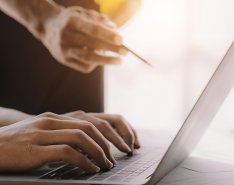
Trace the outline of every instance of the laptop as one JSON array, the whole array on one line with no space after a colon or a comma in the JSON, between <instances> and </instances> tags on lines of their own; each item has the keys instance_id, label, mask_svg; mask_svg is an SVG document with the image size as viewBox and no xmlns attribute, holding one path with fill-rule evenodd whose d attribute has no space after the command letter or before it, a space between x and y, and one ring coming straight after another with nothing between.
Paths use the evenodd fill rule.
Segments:
<instances>
[{"instance_id":1,"label":"laptop","mask_svg":"<svg viewBox=\"0 0 234 185\"><path fill-rule=\"evenodd\" d=\"M50 184L62 185L85 184L136 184L140 185L147 184L152 185L156 184L167 174L187 158L202 137L209 126L212 120L221 106L234 84L234 79L233 75L234 71L234 41L222 60L190 112L181 127L174 139L166 151L162 148L153 146L153 141L151 147L149 143L145 147L143 142L142 144L142 148L137 151L135 155L131 156L126 156L125 154L114 151L117 162L116 166L112 169L108 171L90 175L86 173L79 168L63 162L51 163L34 170L28 172L16 173L2 173L0 176L0 184L8 185L13 184L36 185L41 184L45 185Z\"/></svg>"}]
</instances>

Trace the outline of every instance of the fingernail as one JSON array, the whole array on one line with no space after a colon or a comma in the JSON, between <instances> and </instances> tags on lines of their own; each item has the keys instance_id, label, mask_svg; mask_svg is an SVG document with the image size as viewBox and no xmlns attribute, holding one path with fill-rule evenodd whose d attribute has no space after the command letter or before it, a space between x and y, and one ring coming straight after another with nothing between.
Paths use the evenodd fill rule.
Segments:
<instances>
[{"instance_id":1,"label":"fingernail","mask_svg":"<svg viewBox=\"0 0 234 185\"><path fill-rule=\"evenodd\" d=\"M113 167L113 163L111 163L107 158L106 160L106 164L109 170L110 169Z\"/></svg>"},{"instance_id":2,"label":"fingernail","mask_svg":"<svg viewBox=\"0 0 234 185\"><path fill-rule=\"evenodd\" d=\"M100 172L100 168L97 166L93 165L92 167L92 171L93 173L97 173Z\"/></svg>"},{"instance_id":3,"label":"fingernail","mask_svg":"<svg viewBox=\"0 0 234 185\"><path fill-rule=\"evenodd\" d=\"M111 159L111 161L113 164L114 165L118 164L117 163L117 162L113 156Z\"/></svg>"},{"instance_id":4,"label":"fingernail","mask_svg":"<svg viewBox=\"0 0 234 185\"><path fill-rule=\"evenodd\" d=\"M128 153L132 151L130 147L125 143L124 142L124 146L126 150L126 153Z\"/></svg>"}]
</instances>

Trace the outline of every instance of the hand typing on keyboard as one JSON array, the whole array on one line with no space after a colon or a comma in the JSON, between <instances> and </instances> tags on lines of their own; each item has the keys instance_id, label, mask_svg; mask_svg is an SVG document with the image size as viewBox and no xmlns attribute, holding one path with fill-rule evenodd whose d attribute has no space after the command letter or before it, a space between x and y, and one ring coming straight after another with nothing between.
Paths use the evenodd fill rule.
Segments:
<instances>
[{"instance_id":1,"label":"hand typing on keyboard","mask_svg":"<svg viewBox=\"0 0 234 185\"><path fill-rule=\"evenodd\" d=\"M76 111L71 113L63 114L70 117L71 117L80 119L85 120L93 124L107 139L111 142L121 151L126 153L131 154L135 148L139 148L140 146L138 138L136 132L126 120L120 115L115 115L100 113L86 113L82 111Z\"/></svg>"},{"instance_id":2,"label":"hand typing on keyboard","mask_svg":"<svg viewBox=\"0 0 234 185\"><path fill-rule=\"evenodd\" d=\"M29 170L33 168L41 166L49 162L58 161L63 161L72 165L79 167L89 173L93 173L112 168L116 162L110 150L108 140L114 144L120 151L127 153L133 152L134 148L139 148L139 142L137 138L136 133L127 122L127 121L120 116L115 115L87 113L79 111L63 115L59 115L51 113L44 113L40 115L31 117L7 126L0 127L0 144L1 148L0 159L0 171L4 172L9 171L16 171Z\"/></svg>"}]
</instances>

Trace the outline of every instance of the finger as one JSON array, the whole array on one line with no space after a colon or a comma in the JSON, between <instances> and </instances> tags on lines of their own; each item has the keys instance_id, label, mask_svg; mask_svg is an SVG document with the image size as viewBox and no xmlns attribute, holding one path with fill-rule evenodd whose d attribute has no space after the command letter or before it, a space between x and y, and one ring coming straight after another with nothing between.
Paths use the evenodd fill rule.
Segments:
<instances>
[{"instance_id":1,"label":"finger","mask_svg":"<svg viewBox=\"0 0 234 185\"><path fill-rule=\"evenodd\" d=\"M66 120L70 121L70 120L74 121L74 119L70 117L56 114L51 112L45 112L41 114L34 117L34 118L38 124L37 124L41 129L46 130L54 130L58 123L59 125L62 120L62 122L64 121L68 121ZM80 121L82 124L82 120L80 120L76 119L77 123L78 122Z\"/></svg>"},{"instance_id":2,"label":"finger","mask_svg":"<svg viewBox=\"0 0 234 185\"><path fill-rule=\"evenodd\" d=\"M87 114L85 112L81 111L75 111L67 114L65 115L72 117L82 119L92 123L93 124L99 129L99 131L121 151L126 152L130 149L129 148L125 143L123 145L119 144L124 142L122 138L118 135L112 127L111 128L109 122L106 121L102 119L95 117L96 114L91 113ZM131 129L133 133L135 138L134 141L134 148L138 149L139 147L140 149L140 144L139 139L137 133L133 127L128 123L127 123L128 125ZM95 116L90 116L93 114Z\"/></svg>"},{"instance_id":3,"label":"finger","mask_svg":"<svg viewBox=\"0 0 234 185\"><path fill-rule=\"evenodd\" d=\"M73 69L83 73L90 73L96 69L98 65L96 64L91 64L93 63L87 64L85 63L81 60L74 58L69 58L65 63L65 65Z\"/></svg>"},{"instance_id":4,"label":"finger","mask_svg":"<svg viewBox=\"0 0 234 185\"><path fill-rule=\"evenodd\" d=\"M102 41L102 40L91 37L85 33L79 32L76 30L69 30L63 34L63 46L66 47L81 47L85 46L90 49L93 50L97 50L95 49L101 50L110 51L123 55L127 53L128 52L123 46L119 46L115 45Z\"/></svg>"},{"instance_id":5,"label":"finger","mask_svg":"<svg viewBox=\"0 0 234 185\"><path fill-rule=\"evenodd\" d=\"M112 21L111 21L109 17L101 13L100 14L100 18L103 24L108 27L115 30L118 28L116 24Z\"/></svg>"},{"instance_id":6,"label":"finger","mask_svg":"<svg viewBox=\"0 0 234 185\"><path fill-rule=\"evenodd\" d=\"M116 162L110 150L110 147L108 142L102 134L96 127L92 125L93 123L89 124L87 124L81 125L83 126L79 128L84 131L87 134L102 148L105 153L105 154L109 160L115 164ZM90 119L85 119L81 118L81 119L89 121L95 121Z\"/></svg>"},{"instance_id":7,"label":"finger","mask_svg":"<svg viewBox=\"0 0 234 185\"><path fill-rule=\"evenodd\" d=\"M104 24L101 24L103 23L93 21L92 19L90 20L84 17L77 15L74 14L71 18L70 20L70 24L74 26L75 30L80 31L90 36L91 37L96 38L102 40L111 44L117 45L121 45L122 43L122 37L113 29L112 29Z\"/></svg>"},{"instance_id":8,"label":"finger","mask_svg":"<svg viewBox=\"0 0 234 185\"><path fill-rule=\"evenodd\" d=\"M134 147L135 149L139 149L141 145L140 146L139 138L136 131L135 132L135 128L134 130L131 125L129 125L131 128L135 138Z\"/></svg>"},{"instance_id":9,"label":"finger","mask_svg":"<svg viewBox=\"0 0 234 185\"><path fill-rule=\"evenodd\" d=\"M85 114L79 116L80 119L86 120L90 122L95 125L98 130L111 142L117 147L120 151L128 153L132 151L131 150L127 144L124 141L116 132L110 125L107 121L101 119Z\"/></svg>"},{"instance_id":10,"label":"finger","mask_svg":"<svg viewBox=\"0 0 234 185\"><path fill-rule=\"evenodd\" d=\"M80 14L84 15L88 17L92 20L97 22L101 22L103 23L110 28L116 29L117 27L114 22L111 21L106 15L102 14L101 13L91 9L89 10L83 8L78 6L73 6L75 7L71 7L68 9L75 11Z\"/></svg>"},{"instance_id":11,"label":"finger","mask_svg":"<svg viewBox=\"0 0 234 185\"><path fill-rule=\"evenodd\" d=\"M78 117L84 114L87 114L83 111L79 110L77 111L69 112L62 115L74 118L80 118Z\"/></svg>"},{"instance_id":12,"label":"finger","mask_svg":"<svg viewBox=\"0 0 234 185\"><path fill-rule=\"evenodd\" d=\"M99 113L100 114L91 113L91 115L105 120L107 121L116 129L120 136L122 136L122 137L126 143L132 150L133 152L134 148L135 137L133 132L129 125L129 124L122 116L116 115L105 114Z\"/></svg>"},{"instance_id":13,"label":"finger","mask_svg":"<svg viewBox=\"0 0 234 185\"><path fill-rule=\"evenodd\" d=\"M108 159L115 164L116 164L116 161L110 150L109 143L105 140L106 139L102 137L106 135L104 134L98 129L100 131L100 135L96 136L96 137L91 134L90 134L93 139L101 146L105 153ZM69 114L71 115L70 116L74 118L78 118L84 120L85 120L93 124L94 125L98 122L100 121L97 118L89 116L83 112L84 113L78 112L79 113L74 112Z\"/></svg>"},{"instance_id":14,"label":"finger","mask_svg":"<svg viewBox=\"0 0 234 185\"><path fill-rule=\"evenodd\" d=\"M115 163L115 161L110 151L109 143L108 142L95 126L94 126L90 123L86 121L72 118L70 117L57 115L55 114L47 113L42 116L44 117L49 117L50 121L49 122L49 126L48 124L44 126L44 129L48 130L52 130L71 129L79 129L86 133L89 137L93 139L104 151L109 160L114 161Z\"/></svg>"},{"instance_id":15,"label":"finger","mask_svg":"<svg viewBox=\"0 0 234 185\"><path fill-rule=\"evenodd\" d=\"M97 23L92 23L89 28L90 29L86 29L84 33L85 33L95 38L102 40L111 44L120 45L122 45L122 38L117 32L112 29L108 27L103 24Z\"/></svg>"},{"instance_id":16,"label":"finger","mask_svg":"<svg viewBox=\"0 0 234 185\"><path fill-rule=\"evenodd\" d=\"M88 48L73 48L68 50L67 53L68 62L70 62L73 60L78 60L75 62L80 63L82 63L87 65L92 64L99 65L114 64L118 64L121 62L121 58L120 57L108 56L100 55L96 53L95 52L95 51L87 49Z\"/></svg>"},{"instance_id":17,"label":"finger","mask_svg":"<svg viewBox=\"0 0 234 185\"><path fill-rule=\"evenodd\" d=\"M116 29L117 27L115 23L110 20L107 16L94 10L88 10L87 13L92 19L98 22L100 22L104 24L104 25L110 27L108 28Z\"/></svg>"},{"instance_id":18,"label":"finger","mask_svg":"<svg viewBox=\"0 0 234 185\"><path fill-rule=\"evenodd\" d=\"M77 166L90 173L96 173L100 171L100 168L94 164L86 157L82 154L76 151L76 150L69 146L64 144L62 145L55 145L45 146L41 146L39 151L38 152L38 157L41 161L42 164L45 163L57 161L62 161L66 162L75 166Z\"/></svg>"},{"instance_id":19,"label":"finger","mask_svg":"<svg viewBox=\"0 0 234 185\"><path fill-rule=\"evenodd\" d=\"M101 169L105 170L109 169L113 167L113 165L106 157L104 152L100 146L91 138L85 133L83 131L76 129L66 129L62 130L57 130L45 131L39 136L41 136L38 144L43 145L56 145L65 144L71 146L75 148L77 147L84 152L89 156L94 159L101 168Z\"/></svg>"},{"instance_id":20,"label":"finger","mask_svg":"<svg viewBox=\"0 0 234 185\"><path fill-rule=\"evenodd\" d=\"M86 121L72 118L72 117L58 115L53 113L48 112L40 115L36 116L38 121L38 125L39 125L41 129L48 130L52 130L71 129L78 129L82 130L87 134L100 145L107 155L108 158L110 155L110 151L109 144L103 136L97 129L97 128L90 123ZM84 112L80 111L76 111L77 114L81 114ZM109 159L112 160L111 156ZM44 138L46 137L41 137Z\"/></svg>"}]
</instances>

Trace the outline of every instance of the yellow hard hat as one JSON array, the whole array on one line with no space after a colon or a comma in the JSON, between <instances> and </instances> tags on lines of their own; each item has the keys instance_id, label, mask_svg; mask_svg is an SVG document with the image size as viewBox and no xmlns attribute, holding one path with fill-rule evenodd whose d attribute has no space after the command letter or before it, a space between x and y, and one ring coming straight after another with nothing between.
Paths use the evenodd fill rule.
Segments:
<instances>
[{"instance_id":1,"label":"yellow hard hat","mask_svg":"<svg viewBox=\"0 0 234 185\"><path fill-rule=\"evenodd\" d=\"M119 26L123 25L123 24L133 16L136 11L140 6L141 2L141 0L95 0L95 1L100 7L100 12L106 15Z\"/></svg>"}]
</instances>

